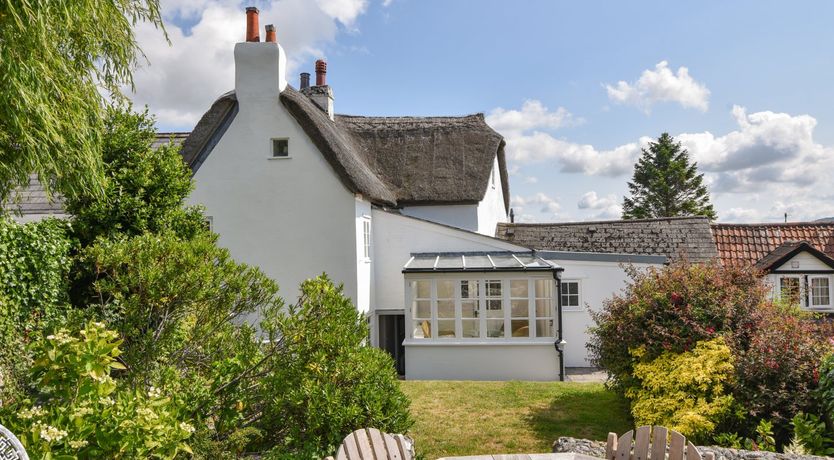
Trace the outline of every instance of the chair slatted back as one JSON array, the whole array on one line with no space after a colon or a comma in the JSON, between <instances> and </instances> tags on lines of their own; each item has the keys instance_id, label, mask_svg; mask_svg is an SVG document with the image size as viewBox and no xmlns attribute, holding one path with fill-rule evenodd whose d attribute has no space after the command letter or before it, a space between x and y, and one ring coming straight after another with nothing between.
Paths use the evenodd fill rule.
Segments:
<instances>
[{"instance_id":1,"label":"chair slatted back","mask_svg":"<svg viewBox=\"0 0 834 460\"><path fill-rule=\"evenodd\" d=\"M609 433L606 449L606 460L715 460L714 454L708 452L702 456L698 449L680 433L660 426L641 426L618 437L615 433Z\"/></svg>"},{"instance_id":2,"label":"chair slatted back","mask_svg":"<svg viewBox=\"0 0 834 460\"><path fill-rule=\"evenodd\" d=\"M409 449L405 444L405 438L401 436L393 436L373 428L357 430L345 437L335 456L335 460L414 460ZM334 460L332 456L326 460Z\"/></svg>"}]
</instances>

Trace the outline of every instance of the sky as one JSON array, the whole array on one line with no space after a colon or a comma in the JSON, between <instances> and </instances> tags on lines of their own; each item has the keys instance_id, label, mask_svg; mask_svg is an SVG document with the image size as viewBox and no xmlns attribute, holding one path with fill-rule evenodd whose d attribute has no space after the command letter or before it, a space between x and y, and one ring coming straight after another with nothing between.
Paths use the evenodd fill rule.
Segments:
<instances>
[{"instance_id":1,"label":"sky","mask_svg":"<svg viewBox=\"0 0 834 460\"><path fill-rule=\"evenodd\" d=\"M161 131L189 131L218 95L234 88L233 47L245 34L245 6L258 6L261 26L274 22L278 39L289 57L287 80L297 88L299 71L314 73L313 62L320 57L328 61L328 82L334 90L336 113L364 115L460 115L482 112L489 124L505 138L512 206L518 221L551 222L617 219L640 150L665 131L680 141L703 172L720 222L778 222L808 220L834 216L834 29L834 1L803 1L783 2L756 0L681 2L656 1L358 0L291 0L238 2L231 0L160 0L170 45L154 27L139 23L136 37L147 58L135 74L134 102L150 107Z\"/></svg>"}]
</instances>

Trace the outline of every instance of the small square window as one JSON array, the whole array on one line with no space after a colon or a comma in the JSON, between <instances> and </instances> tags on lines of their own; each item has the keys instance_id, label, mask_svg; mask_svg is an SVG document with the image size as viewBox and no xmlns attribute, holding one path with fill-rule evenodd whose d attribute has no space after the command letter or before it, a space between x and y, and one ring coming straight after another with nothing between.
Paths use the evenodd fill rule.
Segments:
<instances>
[{"instance_id":1,"label":"small square window","mask_svg":"<svg viewBox=\"0 0 834 460\"><path fill-rule=\"evenodd\" d=\"M285 138L283 139L272 139L272 154L273 158L284 158L289 157L289 140Z\"/></svg>"}]
</instances>

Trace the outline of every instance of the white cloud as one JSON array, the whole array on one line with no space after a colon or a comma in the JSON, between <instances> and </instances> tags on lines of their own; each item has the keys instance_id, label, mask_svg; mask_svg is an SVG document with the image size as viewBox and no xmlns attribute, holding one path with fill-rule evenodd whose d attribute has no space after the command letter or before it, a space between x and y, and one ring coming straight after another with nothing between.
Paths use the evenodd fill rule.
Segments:
<instances>
[{"instance_id":1,"label":"white cloud","mask_svg":"<svg viewBox=\"0 0 834 460\"><path fill-rule=\"evenodd\" d=\"M525 209L530 210L535 208L538 213L554 216L562 209L557 199L553 198L542 192L539 192L533 195L525 197L521 196L514 196L511 200L511 205L517 214L521 215Z\"/></svg>"},{"instance_id":2,"label":"white cloud","mask_svg":"<svg viewBox=\"0 0 834 460\"><path fill-rule=\"evenodd\" d=\"M594 210L598 212L591 217L594 219L617 219L621 217L622 213L622 208L616 195L610 194L603 197L598 196L595 191L589 191L581 196L577 204L577 208L584 210Z\"/></svg>"},{"instance_id":3,"label":"white cloud","mask_svg":"<svg viewBox=\"0 0 834 460\"><path fill-rule=\"evenodd\" d=\"M537 129L555 129L565 126L570 126L582 123L582 119L576 118L562 106L551 112L542 102L536 100L525 100L520 110L508 110L500 107L492 110L486 118L487 123L494 129L508 137L519 136L522 132Z\"/></svg>"},{"instance_id":4,"label":"white cloud","mask_svg":"<svg viewBox=\"0 0 834 460\"><path fill-rule=\"evenodd\" d=\"M632 83L620 81L615 85L605 85L609 99L617 103L636 106L648 113L653 105L660 102L676 102L685 108L693 108L703 111L708 109L710 92L705 85L694 80L686 67L679 67L676 73L669 68L667 61L662 61L656 65L654 70L650 69L644 70L639 79Z\"/></svg>"},{"instance_id":5,"label":"white cloud","mask_svg":"<svg viewBox=\"0 0 834 460\"><path fill-rule=\"evenodd\" d=\"M164 127L190 130L216 97L234 87L234 65L233 50L235 43L243 40L245 32L245 13L239 2L231 0L178 0L163 3L163 15L171 44L166 43L160 31L147 24L139 24L136 29L136 38L151 64L137 70L135 77L136 94L132 97L138 105L147 104ZM293 74L303 64L323 56L326 45L334 41L340 27L353 29L357 18L367 9L367 0L285 0L260 5L260 26L272 23L276 25L278 39L289 57L287 79L293 83ZM185 24L189 26L180 27L175 24Z\"/></svg>"},{"instance_id":6,"label":"white cloud","mask_svg":"<svg viewBox=\"0 0 834 460\"><path fill-rule=\"evenodd\" d=\"M555 138L549 134L541 132L535 132L528 135L513 136L506 139L508 156L511 161L523 164L556 161L561 165L559 169L563 172L616 177L631 172L635 161L640 152L640 145L648 141L647 137L638 142L622 145L610 150L599 150L588 144L578 144Z\"/></svg>"}]
</instances>

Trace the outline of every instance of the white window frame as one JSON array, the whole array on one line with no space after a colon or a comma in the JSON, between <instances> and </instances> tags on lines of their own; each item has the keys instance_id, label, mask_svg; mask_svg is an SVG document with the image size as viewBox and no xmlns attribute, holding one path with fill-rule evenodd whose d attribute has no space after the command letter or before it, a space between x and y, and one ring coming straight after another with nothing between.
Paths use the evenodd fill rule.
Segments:
<instances>
[{"instance_id":1,"label":"white window frame","mask_svg":"<svg viewBox=\"0 0 834 460\"><path fill-rule=\"evenodd\" d=\"M562 302L562 308L563 312L574 312L583 311L583 287L581 279L562 279L561 282L562 286L569 283L573 283L577 284L577 298L578 304L575 306L569 306ZM560 291L560 300L563 294Z\"/></svg>"},{"instance_id":2,"label":"white window frame","mask_svg":"<svg viewBox=\"0 0 834 460\"><path fill-rule=\"evenodd\" d=\"M363 260L370 263L371 257L371 247L372 243L371 236L371 219L365 215L362 219L363 251Z\"/></svg>"},{"instance_id":3,"label":"white window frame","mask_svg":"<svg viewBox=\"0 0 834 460\"><path fill-rule=\"evenodd\" d=\"M829 311L834 309L834 305L832 305L832 290L834 287L832 284L832 275L813 274L807 275L808 283L807 289L808 291L808 303L807 307L809 310L820 311ZM826 304L814 305L813 280L822 279L827 280L828 284L828 301Z\"/></svg>"},{"instance_id":4,"label":"white window frame","mask_svg":"<svg viewBox=\"0 0 834 460\"><path fill-rule=\"evenodd\" d=\"M291 151L290 139L287 137L275 137L269 139L269 160L281 160L288 159L292 158ZM287 156L275 156L275 141L287 141Z\"/></svg>"},{"instance_id":5,"label":"white window frame","mask_svg":"<svg viewBox=\"0 0 834 460\"><path fill-rule=\"evenodd\" d=\"M410 273L405 275L405 298L406 302L405 315L407 333L406 342L410 344L465 344L482 343L486 344L503 343L545 343L552 344L558 332L557 296L559 291L551 273L534 274L505 272L506 273ZM455 296L455 337L438 337L437 316L437 280L453 280ZM528 315L526 319L529 329L528 335L524 337L512 337L511 324L511 295L510 280L528 280ZM431 338L415 337L416 326L415 322L426 318L412 319L415 298L411 284L415 281L431 281ZM478 303L479 337L463 337L462 314L461 281L478 281ZM502 288L501 295L503 310L504 334L500 337L487 337L487 324L486 305L487 295L486 281L500 280ZM537 318L535 308L537 298L535 288L535 280L546 280L551 283L550 294L550 316ZM537 319L553 320L552 336L537 337L536 324Z\"/></svg>"},{"instance_id":6,"label":"white window frame","mask_svg":"<svg viewBox=\"0 0 834 460\"><path fill-rule=\"evenodd\" d=\"M775 289L776 293L776 299L782 301L782 279L798 279L799 295L799 305L802 309L807 307L805 299L806 299L805 293L804 278L803 273L798 273L796 274L784 274L777 277Z\"/></svg>"}]
</instances>

